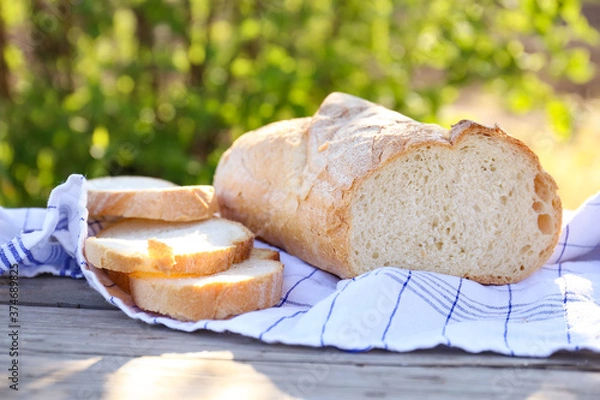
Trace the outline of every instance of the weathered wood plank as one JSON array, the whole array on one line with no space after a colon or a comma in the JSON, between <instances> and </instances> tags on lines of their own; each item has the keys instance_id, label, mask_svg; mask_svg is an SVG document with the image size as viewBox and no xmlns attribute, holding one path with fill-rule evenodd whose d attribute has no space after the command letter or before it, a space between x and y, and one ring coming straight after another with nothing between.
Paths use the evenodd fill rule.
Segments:
<instances>
[{"instance_id":1,"label":"weathered wood plank","mask_svg":"<svg viewBox=\"0 0 600 400\"><path fill-rule=\"evenodd\" d=\"M79 399L116 398L226 398L263 399L293 397L321 399L342 398L350 399L367 398L415 398L508 399L517 398L596 399L600 382L600 372L524 369L515 368L505 369L465 366L444 367L394 366L371 365L367 368L354 364L286 363L267 361L242 361L235 359L207 359L193 355L173 353L143 357L75 355L67 352L47 354L33 353L25 357L18 394L24 398L75 398ZM8 388L1 388L0 397L6 398Z\"/></svg>"},{"instance_id":2,"label":"weathered wood plank","mask_svg":"<svg viewBox=\"0 0 600 400\"><path fill-rule=\"evenodd\" d=\"M113 305L107 302L100 294L90 287L85 279L76 279L46 275L41 275L34 278L20 278L18 282L19 286L19 303L25 305L46 305L58 307L77 308L110 309L116 309ZM7 304L9 299L9 280L3 277L0 281L0 304Z\"/></svg>"}]
</instances>

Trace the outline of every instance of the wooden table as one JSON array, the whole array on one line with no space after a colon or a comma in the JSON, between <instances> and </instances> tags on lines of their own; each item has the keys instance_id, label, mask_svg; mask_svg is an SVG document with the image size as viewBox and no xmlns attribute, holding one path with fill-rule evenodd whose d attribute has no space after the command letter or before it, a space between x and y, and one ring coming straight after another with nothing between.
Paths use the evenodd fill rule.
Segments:
<instances>
[{"instance_id":1,"label":"wooden table","mask_svg":"<svg viewBox=\"0 0 600 400\"><path fill-rule=\"evenodd\" d=\"M19 278L18 327L18 357L11 357L9 351L12 343L9 313L10 291L7 279L0 279L1 318L0 361L1 378L0 398L47 399L153 398L172 400L183 398L254 399L287 398L356 398L379 399L407 398L514 399L521 398L600 399L600 355L591 352L561 353L545 359L514 358L493 354L470 354L459 350L442 347L430 350L401 353L378 351L356 354L329 348L321 349L267 344L242 336L201 331L190 333L175 331L162 326L153 326L131 319L108 303L83 280L43 276L32 279ZM16 358L18 362L18 393L10 389L11 363Z\"/></svg>"}]
</instances>

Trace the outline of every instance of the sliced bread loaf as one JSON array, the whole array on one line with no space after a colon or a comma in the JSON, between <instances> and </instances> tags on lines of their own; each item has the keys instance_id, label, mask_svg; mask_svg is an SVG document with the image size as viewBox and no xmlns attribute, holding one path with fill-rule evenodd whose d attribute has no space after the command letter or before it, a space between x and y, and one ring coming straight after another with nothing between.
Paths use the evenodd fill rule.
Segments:
<instances>
[{"instance_id":1,"label":"sliced bread loaf","mask_svg":"<svg viewBox=\"0 0 600 400\"><path fill-rule=\"evenodd\" d=\"M141 273L137 272L129 275L129 285L133 301L142 309L166 315L176 319L194 321L202 319L221 319L251 311L271 307L280 300L283 280L283 268L277 252L264 249L254 249L248 259L233 265L228 270L209 276L166 276L159 274Z\"/></svg>"},{"instance_id":2,"label":"sliced bread loaf","mask_svg":"<svg viewBox=\"0 0 600 400\"><path fill-rule=\"evenodd\" d=\"M104 269L104 271L110 279L126 293L131 294L130 285L130 277L131 273L127 273ZM280 261L279 252L266 249L253 248L248 258L262 259L267 260ZM158 273L145 272L147 273L138 273L136 274L140 279L145 277L150 278L179 278L192 277L189 275L174 275L172 274L168 275L156 272Z\"/></svg>"},{"instance_id":3,"label":"sliced bread loaf","mask_svg":"<svg viewBox=\"0 0 600 400\"><path fill-rule=\"evenodd\" d=\"M188 222L171 222L134 219L125 219L100 232L97 236L86 238L84 250L87 260L96 267L121 272L160 272L166 274L186 274L207 275L226 270L234 263L242 261L248 257L252 248L254 237L252 233L239 223L220 218L212 218L204 221Z\"/></svg>"},{"instance_id":4,"label":"sliced bread loaf","mask_svg":"<svg viewBox=\"0 0 600 400\"><path fill-rule=\"evenodd\" d=\"M185 186L178 186L168 181L156 178L137 176L121 176L91 179L87 181L88 189L88 195L87 208L91 217L112 217L139 218L172 221L193 221L206 219L212 217L218 210L218 204L214 195L214 187L207 185Z\"/></svg>"},{"instance_id":5,"label":"sliced bread loaf","mask_svg":"<svg viewBox=\"0 0 600 400\"><path fill-rule=\"evenodd\" d=\"M314 265L344 278L353 277L379 267L390 266L455 275L487 284L504 284L522 280L544 264L553 251L560 233L562 209L555 182L541 167L538 157L522 142L508 135L497 127L489 128L470 121L460 121L449 131L438 126L420 123L376 104L343 93L334 93L327 97L314 117L278 122L241 136L221 158L213 180L223 217L240 221L259 236Z\"/></svg>"}]
</instances>

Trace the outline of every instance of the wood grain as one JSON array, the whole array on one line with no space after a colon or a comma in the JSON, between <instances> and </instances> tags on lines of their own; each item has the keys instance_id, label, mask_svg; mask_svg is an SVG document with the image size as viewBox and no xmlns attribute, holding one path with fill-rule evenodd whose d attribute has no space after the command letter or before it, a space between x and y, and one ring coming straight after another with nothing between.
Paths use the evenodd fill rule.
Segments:
<instances>
[{"instance_id":1,"label":"wood grain","mask_svg":"<svg viewBox=\"0 0 600 400\"><path fill-rule=\"evenodd\" d=\"M242 398L246 399L295 398L368 398L441 398L456 397L466 399L560 398L595 399L600 387L600 354L588 352L560 353L548 358L527 358L507 357L491 353L475 354L443 347L407 353L372 351L364 353L349 353L330 348L314 348L268 344L234 334L221 334L205 331L186 333L133 320L107 303L84 282L64 278L44 277L20 281L20 362L21 368L19 398L72 399L155 398ZM8 318L7 286L0 279L0 322L6 327ZM0 368L9 365L8 349L10 337L4 334L0 336ZM13 398L14 393L4 383L0 388L0 398Z\"/></svg>"},{"instance_id":2,"label":"wood grain","mask_svg":"<svg viewBox=\"0 0 600 400\"><path fill-rule=\"evenodd\" d=\"M167 398L234 398L246 399L305 398L323 399L340 398L350 399L367 398L418 398L507 399L533 397L540 398L562 398L595 399L600 382L600 373L556 370L529 370L511 369L499 370L479 367L457 366L452 368L434 367L372 365L367 367L355 363L343 364L299 363L291 360L285 363L268 361L247 361L203 358L188 354L168 353L158 356L129 357L123 356L97 356L63 353L56 357L38 353L28 356L30 365L22 377L24 384L19 395L49 398Z\"/></svg>"},{"instance_id":3,"label":"wood grain","mask_svg":"<svg viewBox=\"0 0 600 400\"><path fill-rule=\"evenodd\" d=\"M116 307L109 303L97 292L90 287L85 279L76 279L46 275L41 275L34 278L19 278L19 303L25 305L51 306L73 308L116 309ZM0 304L7 304L9 297L9 292L8 279L2 278L0 281Z\"/></svg>"}]
</instances>

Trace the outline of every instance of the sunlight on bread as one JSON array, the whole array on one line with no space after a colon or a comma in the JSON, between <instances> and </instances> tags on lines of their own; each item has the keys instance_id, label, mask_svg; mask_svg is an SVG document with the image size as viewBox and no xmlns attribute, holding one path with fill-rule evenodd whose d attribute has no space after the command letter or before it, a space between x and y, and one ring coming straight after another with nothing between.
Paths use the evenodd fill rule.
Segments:
<instances>
[{"instance_id":1,"label":"sunlight on bread","mask_svg":"<svg viewBox=\"0 0 600 400\"><path fill-rule=\"evenodd\" d=\"M485 284L504 284L520 281L542 266L556 246L561 227L562 208L555 181L542 168L536 155L522 142L508 135L497 127L491 128L469 121L461 121L448 130L436 125L419 123L403 115L362 99L342 93L333 93L325 99L313 117L276 122L241 136L223 155L215 173L214 183L222 216L241 222L263 239L316 266L343 278L351 278L380 267L395 267L449 274L470 279Z\"/></svg>"}]
</instances>

